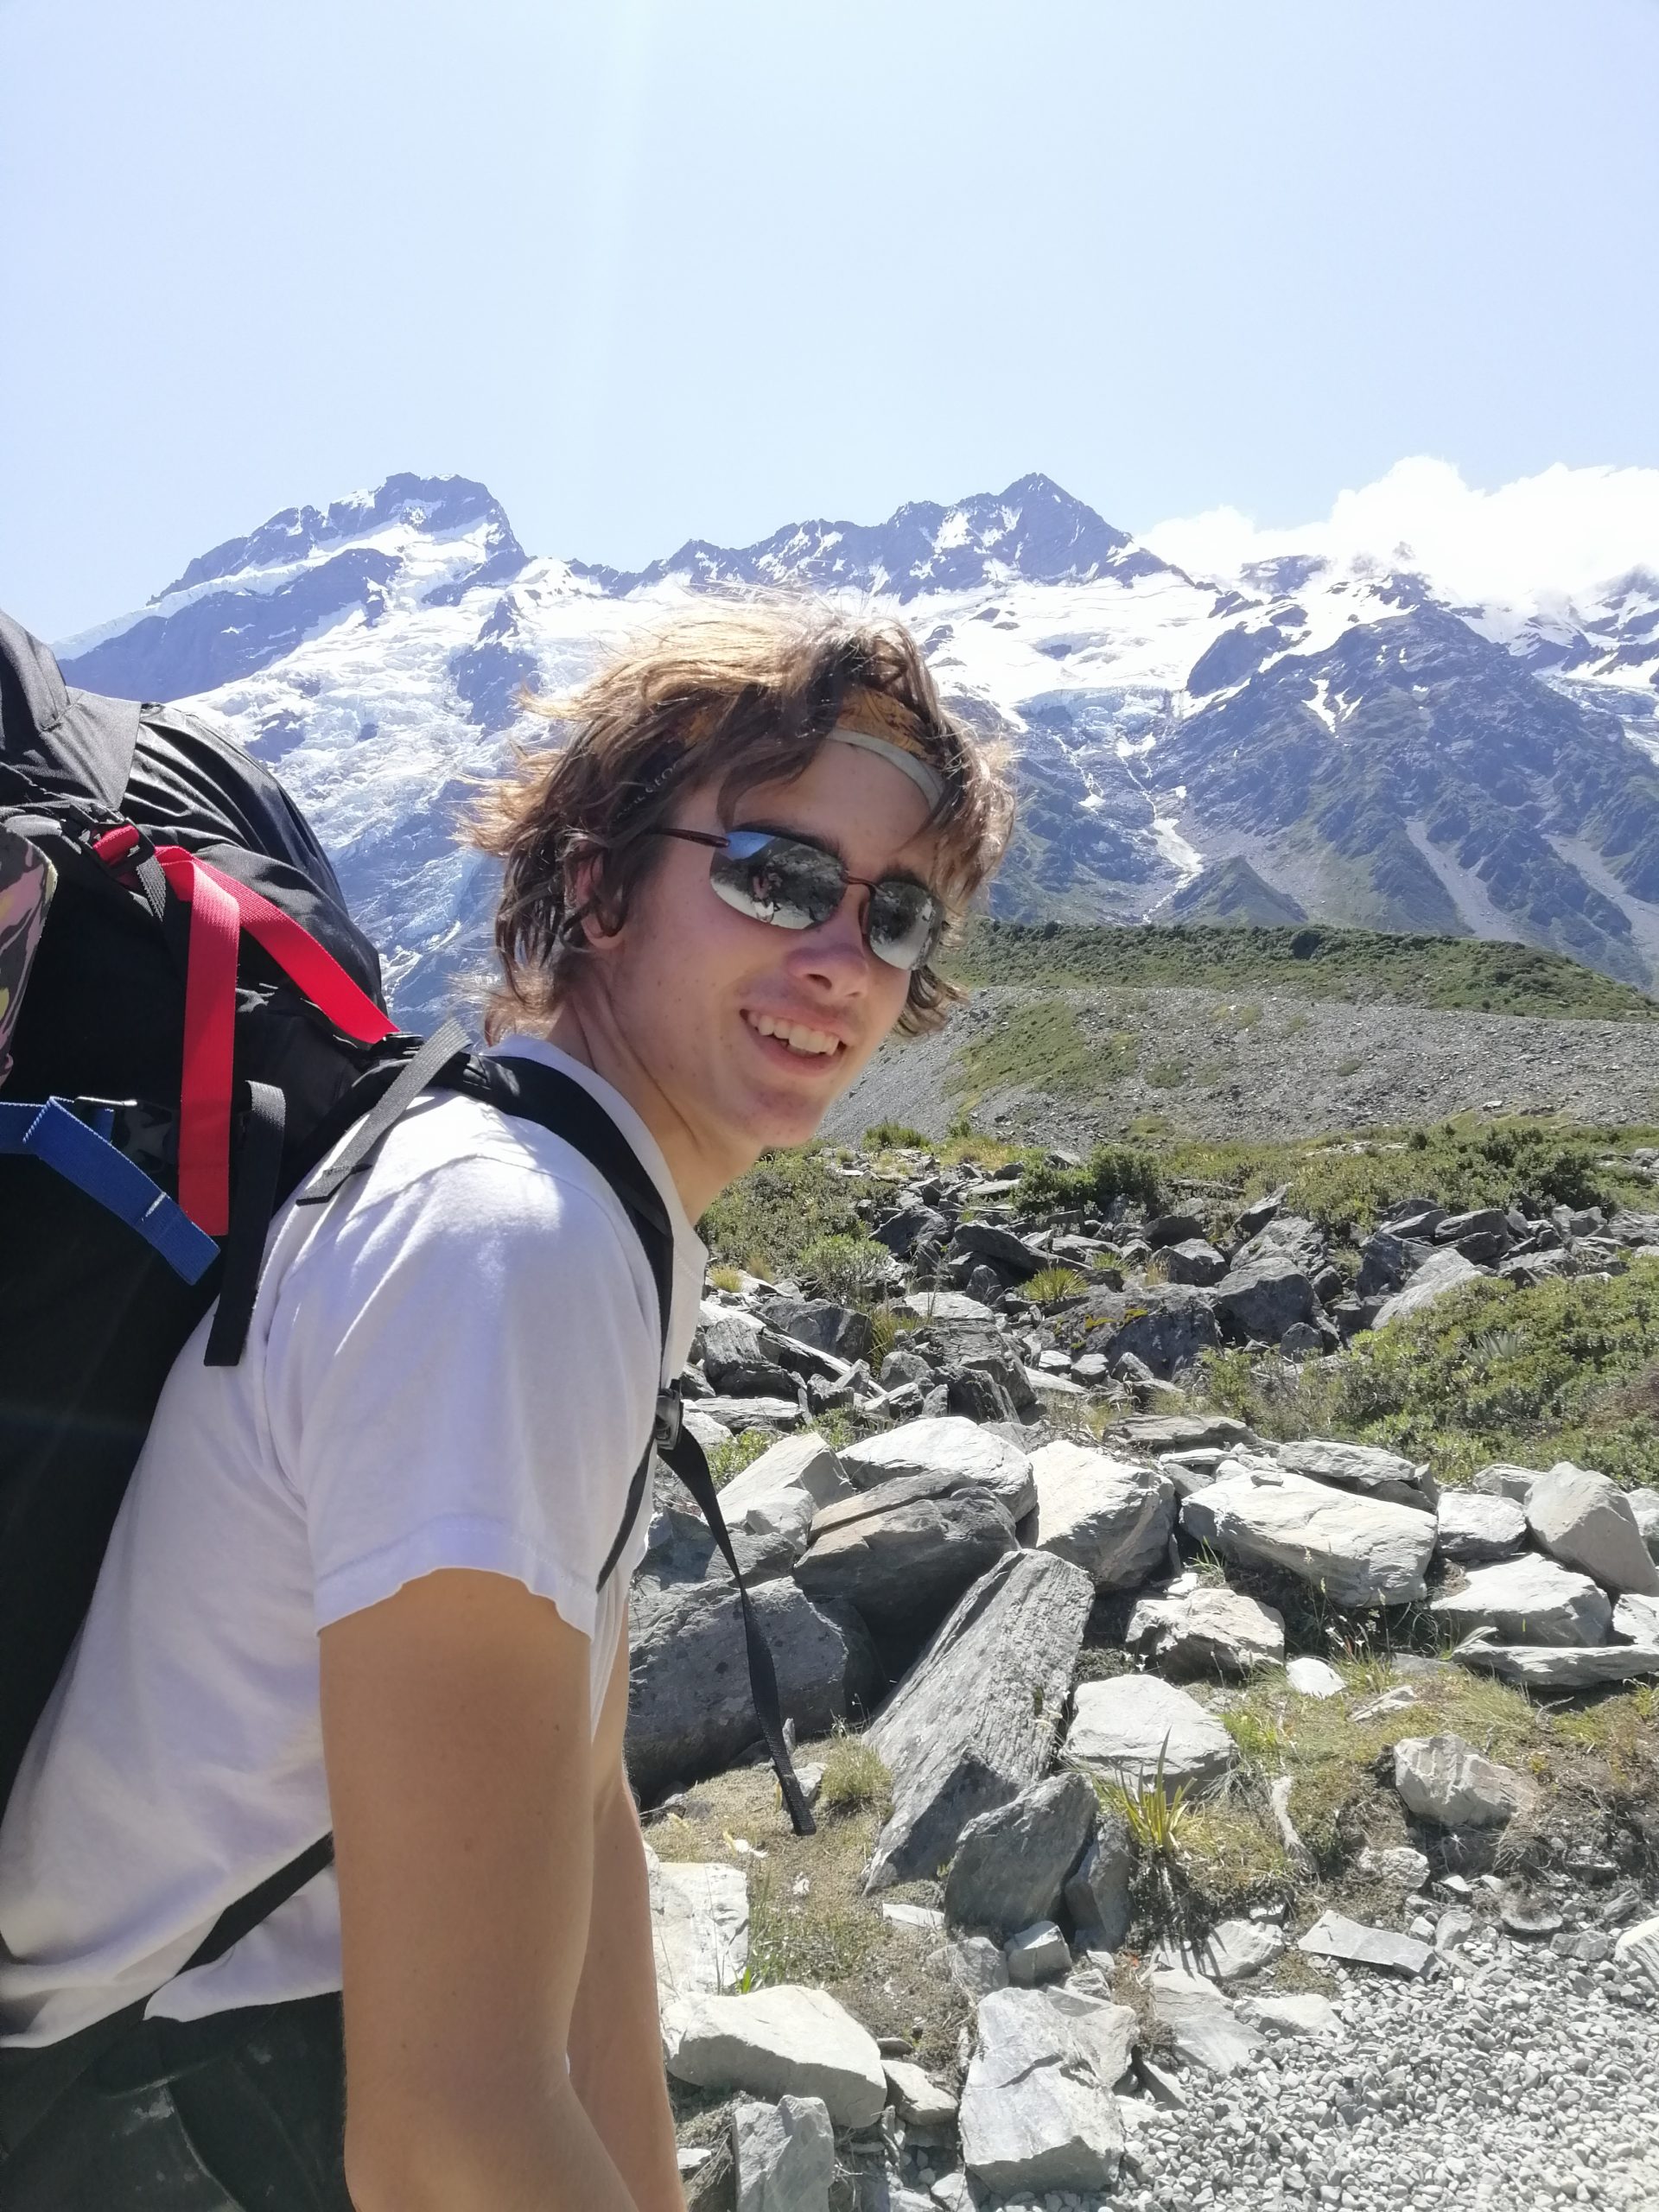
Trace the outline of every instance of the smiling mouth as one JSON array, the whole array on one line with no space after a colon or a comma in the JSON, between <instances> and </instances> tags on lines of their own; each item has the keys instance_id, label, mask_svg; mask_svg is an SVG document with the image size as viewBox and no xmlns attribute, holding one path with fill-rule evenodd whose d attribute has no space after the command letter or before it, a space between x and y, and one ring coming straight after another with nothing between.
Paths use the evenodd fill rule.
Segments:
<instances>
[{"instance_id":1,"label":"smiling mouth","mask_svg":"<svg viewBox=\"0 0 1659 2212\"><path fill-rule=\"evenodd\" d=\"M772 1039L802 1059L834 1060L844 1048L842 1041L833 1034L804 1024L785 1021L766 1014L744 1013L743 1019L753 1033L762 1038Z\"/></svg>"}]
</instances>

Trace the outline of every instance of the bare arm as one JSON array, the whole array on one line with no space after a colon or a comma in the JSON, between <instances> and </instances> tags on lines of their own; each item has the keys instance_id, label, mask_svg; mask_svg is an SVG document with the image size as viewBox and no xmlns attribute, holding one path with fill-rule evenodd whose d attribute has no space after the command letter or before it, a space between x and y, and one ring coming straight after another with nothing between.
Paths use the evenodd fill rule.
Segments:
<instances>
[{"instance_id":1,"label":"bare arm","mask_svg":"<svg viewBox=\"0 0 1659 2212\"><path fill-rule=\"evenodd\" d=\"M358 2212L640 2212L579 2097L563 2063L588 1943L594 1861L594 1778L587 1640L562 1620L553 1605L501 1575L446 1569L321 1631L321 1711L341 1902L347 2095L345 2159Z\"/></svg>"},{"instance_id":2,"label":"bare arm","mask_svg":"<svg viewBox=\"0 0 1659 2212\"><path fill-rule=\"evenodd\" d=\"M570 2063L576 2092L597 2133L629 2187L639 2212L683 2212L684 2198L677 2171L676 2141L662 2058L645 1859L637 1814L626 1780L623 1756L628 1691L628 1654L625 1638L613 1670L594 1752L599 1770L594 1807L594 1855L588 1942L570 2024Z\"/></svg>"}]
</instances>

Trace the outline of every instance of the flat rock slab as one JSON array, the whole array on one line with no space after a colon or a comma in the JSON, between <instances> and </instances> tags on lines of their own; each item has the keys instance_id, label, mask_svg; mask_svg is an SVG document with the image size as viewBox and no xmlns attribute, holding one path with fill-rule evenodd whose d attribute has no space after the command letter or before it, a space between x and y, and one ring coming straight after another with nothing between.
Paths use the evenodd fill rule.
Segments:
<instances>
[{"instance_id":1,"label":"flat rock slab","mask_svg":"<svg viewBox=\"0 0 1659 2212\"><path fill-rule=\"evenodd\" d=\"M1237 2018L1274 2037L1344 2040L1347 2032L1332 2001L1316 1993L1295 1993L1279 1995L1241 1998L1236 2004Z\"/></svg>"},{"instance_id":2,"label":"flat rock slab","mask_svg":"<svg viewBox=\"0 0 1659 2212\"><path fill-rule=\"evenodd\" d=\"M1435 1599L1431 1610L1452 1627L1466 1633L1483 1628L1491 1629L1501 1642L1553 1645L1602 1645L1611 1631L1611 1605L1592 1579L1535 1553L1470 1571L1464 1587Z\"/></svg>"},{"instance_id":3,"label":"flat rock slab","mask_svg":"<svg viewBox=\"0 0 1659 2212\"><path fill-rule=\"evenodd\" d=\"M836 2166L833 2124L823 2101L817 2098L786 2095L775 2104L740 2101L733 2112L733 2145L735 2171L735 2212L828 2212Z\"/></svg>"},{"instance_id":4,"label":"flat rock slab","mask_svg":"<svg viewBox=\"0 0 1659 2212\"><path fill-rule=\"evenodd\" d=\"M992 1308L963 1293L946 1290L913 1293L906 1296L901 1301L907 1309L926 1320L994 1322Z\"/></svg>"},{"instance_id":5,"label":"flat rock slab","mask_svg":"<svg viewBox=\"0 0 1659 2212\"><path fill-rule=\"evenodd\" d=\"M664 2037L667 2069L673 2077L691 2086L775 2100L785 2095L821 2098L836 2127L864 2128L875 2125L886 2103L887 2084L874 2039L825 1992L785 1984L739 1996L696 1997L677 2000L664 2014Z\"/></svg>"},{"instance_id":6,"label":"flat rock slab","mask_svg":"<svg viewBox=\"0 0 1659 2212\"><path fill-rule=\"evenodd\" d=\"M1586 1574L1612 1593L1659 1594L1659 1573L1628 1501L1605 1475L1562 1461L1536 1480L1529 1494L1525 1510L1535 1539L1553 1558Z\"/></svg>"},{"instance_id":7,"label":"flat rock slab","mask_svg":"<svg viewBox=\"0 0 1659 2212\"><path fill-rule=\"evenodd\" d=\"M1147 1598L1136 1604L1125 1633L1125 1648L1149 1658L1173 1677L1224 1675L1238 1679L1262 1667L1284 1663L1285 1630L1282 1614L1243 1594L1222 1586L1202 1586L1179 1597Z\"/></svg>"},{"instance_id":8,"label":"flat rock slab","mask_svg":"<svg viewBox=\"0 0 1659 2212\"><path fill-rule=\"evenodd\" d=\"M1466 1489L1442 1492L1437 1510L1439 1548L1446 1558L1465 1567L1491 1563L1519 1554L1527 1539L1527 1516L1522 1505L1512 1498Z\"/></svg>"},{"instance_id":9,"label":"flat rock slab","mask_svg":"<svg viewBox=\"0 0 1659 2212\"><path fill-rule=\"evenodd\" d=\"M1028 1789L1049 1767L1094 1597L1093 1583L1083 1570L1046 1554L1022 1551L1005 1556L967 1592L874 1724L868 1738L893 1778L893 1810L876 1842L868 1886L874 1891L901 1880L931 1878L951 1857L967 1822Z\"/></svg>"},{"instance_id":10,"label":"flat rock slab","mask_svg":"<svg viewBox=\"0 0 1659 2212\"><path fill-rule=\"evenodd\" d=\"M1265 2041L1260 2032L1240 2016L1215 1983L1203 1976L1173 1968L1157 1968L1147 1975L1148 1994L1154 2018L1167 2032L1175 2050L1185 2061L1219 2075L1230 2075L1249 2063Z\"/></svg>"},{"instance_id":11,"label":"flat rock slab","mask_svg":"<svg viewBox=\"0 0 1659 2212\"><path fill-rule=\"evenodd\" d=\"M1337 1489L1253 1458L1247 1463L1233 1458L1223 1462L1217 1480L1188 1497L1181 1509L1181 1523L1196 1542L1207 1544L1226 1559L1278 1566L1322 1590L1335 1605L1364 1606L1418 1601L1426 1595L1425 1573L1434 1545L1436 1521L1425 1511Z\"/></svg>"},{"instance_id":12,"label":"flat rock slab","mask_svg":"<svg viewBox=\"0 0 1659 2212\"><path fill-rule=\"evenodd\" d=\"M1157 1468L1058 1440L1038 1449L1030 1460L1037 1493L1036 1547L1082 1567L1099 1590L1136 1588L1166 1558L1178 1503L1173 1482Z\"/></svg>"},{"instance_id":13,"label":"flat rock slab","mask_svg":"<svg viewBox=\"0 0 1659 2212\"><path fill-rule=\"evenodd\" d=\"M1432 1946L1409 1936L1354 1921L1327 1910L1298 1941L1296 1948L1306 1954L1393 1971L1414 1977L1421 1974L1432 1954Z\"/></svg>"},{"instance_id":14,"label":"flat rock slab","mask_svg":"<svg viewBox=\"0 0 1659 2212\"><path fill-rule=\"evenodd\" d=\"M901 2118L912 2126L925 2129L947 2129L955 2123L960 2101L931 2078L921 2067L910 2061L887 2059L883 2063L892 2101Z\"/></svg>"},{"instance_id":15,"label":"flat rock slab","mask_svg":"<svg viewBox=\"0 0 1659 2212\"><path fill-rule=\"evenodd\" d=\"M1659 1645L1659 1600L1650 1596L1630 1594L1621 1597L1615 1605L1611 1624L1614 1637L1641 1645Z\"/></svg>"},{"instance_id":16,"label":"flat rock slab","mask_svg":"<svg viewBox=\"0 0 1659 2212\"><path fill-rule=\"evenodd\" d=\"M998 2191L1050 2190L1098 2190L1111 2187L1123 2150L1122 2123L1109 2085L1102 2082L1088 2050L1045 1992L1010 1989L988 1994L979 2005L977 2040L961 2099L960 2124L963 2164L983 2186Z\"/></svg>"},{"instance_id":17,"label":"flat rock slab","mask_svg":"<svg viewBox=\"0 0 1659 2212\"><path fill-rule=\"evenodd\" d=\"M1455 1647L1451 1656L1458 1663L1529 1688L1573 1690L1659 1676L1659 1647L1630 1644L1555 1646L1497 1643L1487 1631L1478 1631Z\"/></svg>"},{"instance_id":18,"label":"flat rock slab","mask_svg":"<svg viewBox=\"0 0 1659 2212\"><path fill-rule=\"evenodd\" d=\"M1132 1789L1151 1786L1161 1760L1166 1787L1171 1793L1182 1783L1195 1796L1223 1778L1232 1764L1236 1749L1224 1726L1187 1692L1151 1675L1128 1675L1078 1686L1073 1719L1065 1744L1069 1761L1098 1770Z\"/></svg>"},{"instance_id":19,"label":"flat rock slab","mask_svg":"<svg viewBox=\"0 0 1659 2212\"><path fill-rule=\"evenodd\" d=\"M1259 1440L1246 1424L1231 1417L1217 1414L1182 1414L1136 1415L1113 1424L1108 1433L1110 1441L1124 1445L1129 1451L1160 1456L1172 1452L1215 1448L1225 1450L1257 1444Z\"/></svg>"},{"instance_id":20,"label":"flat rock slab","mask_svg":"<svg viewBox=\"0 0 1659 2212\"><path fill-rule=\"evenodd\" d=\"M1535 1791L1529 1778L1483 1756L1462 1738L1450 1732L1430 1737L1402 1738L1395 1746L1395 1787L1404 1806L1418 1818L1446 1828L1464 1829L1503 1826L1534 1799Z\"/></svg>"},{"instance_id":21,"label":"flat rock slab","mask_svg":"<svg viewBox=\"0 0 1659 2212\"><path fill-rule=\"evenodd\" d=\"M1037 1502L1029 1456L1017 1446L960 1415L943 1414L911 1421L846 1449L839 1458L854 1487L868 1491L899 1477L921 1475L978 1483L996 1497L1016 1523L1023 1518Z\"/></svg>"},{"instance_id":22,"label":"flat rock slab","mask_svg":"<svg viewBox=\"0 0 1659 2212\"><path fill-rule=\"evenodd\" d=\"M749 1922L747 1877L742 1869L728 1862L662 1862L648 1852L650 1902L659 2008L684 1997L728 1993L734 1989L747 1961Z\"/></svg>"},{"instance_id":23,"label":"flat rock slab","mask_svg":"<svg viewBox=\"0 0 1659 2212\"><path fill-rule=\"evenodd\" d=\"M1274 1457L1290 1471L1382 1500L1433 1511L1440 1492L1427 1465L1378 1447L1334 1440L1309 1440L1277 1446Z\"/></svg>"}]
</instances>

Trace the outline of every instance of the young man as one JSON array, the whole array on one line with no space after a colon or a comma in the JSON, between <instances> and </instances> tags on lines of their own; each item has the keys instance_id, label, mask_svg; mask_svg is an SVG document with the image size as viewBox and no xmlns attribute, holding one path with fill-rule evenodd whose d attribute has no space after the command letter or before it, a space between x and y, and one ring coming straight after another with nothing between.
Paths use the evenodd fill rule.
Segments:
<instances>
[{"instance_id":1,"label":"young man","mask_svg":"<svg viewBox=\"0 0 1659 2212\"><path fill-rule=\"evenodd\" d=\"M644 1850L624 1768L626 1584L645 1542L642 1509L611 1577L601 1575L651 1429L660 1364L656 1294L643 1251L609 1185L568 1143L461 1096L434 1096L398 1123L348 1196L278 1217L241 1366L206 1368L195 1340L175 1363L111 1542L86 1629L35 1736L0 1835L0 2033L15 2044L49 2045L153 1991L143 2030L110 2053L0 2171L7 2212L224 2212L234 2205L346 2212L669 2212L682 2202L658 2031ZM990 872L1007 826L1007 793L899 629L793 605L705 607L626 652L563 709L569 741L491 794L475 835L505 866L496 937L505 973L487 1025L497 1049L563 1069L603 1106L655 1181L675 1232L667 1372L683 1366L695 1327L704 1255L691 1223L768 1146L802 1142L893 1027L927 1027L948 995L931 966L943 927ZM216 1917L332 1824L337 1862L211 1966L178 1972Z\"/></svg>"}]
</instances>

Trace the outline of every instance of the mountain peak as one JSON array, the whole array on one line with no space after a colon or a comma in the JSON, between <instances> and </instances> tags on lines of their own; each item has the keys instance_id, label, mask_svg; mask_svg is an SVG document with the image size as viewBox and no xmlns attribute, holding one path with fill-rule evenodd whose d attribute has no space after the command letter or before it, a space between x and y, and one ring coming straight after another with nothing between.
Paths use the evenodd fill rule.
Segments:
<instances>
[{"instance_id":1,"label":"mountain peak","mask_svg":"<svg viewBox=\"0 0 1659 2212\"><path fill-rule=\"evenodd\" d=\"M322 510L311 505L284 508L248 535L226 541L191 562L183 573L149 602L157 606L177 594L245 573L304 562L331 547L360 540L401 524L435 537L484 525L491 533L495 550L516 551L520 567L524 560L502 507L483 483L459 476L426 477L406 472L389 476L377 489L353 493Z\"/></svg>"}]
</instances>

